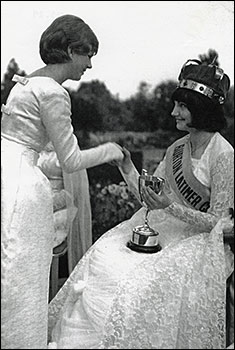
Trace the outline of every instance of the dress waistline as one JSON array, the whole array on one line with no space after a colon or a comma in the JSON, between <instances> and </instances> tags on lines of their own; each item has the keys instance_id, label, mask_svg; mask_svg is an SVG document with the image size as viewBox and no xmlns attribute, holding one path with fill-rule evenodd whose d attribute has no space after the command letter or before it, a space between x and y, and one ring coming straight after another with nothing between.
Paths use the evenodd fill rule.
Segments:
<instances>
[{"instance_id":1,"label":"dress waistline","mask_svg":"<svg viewBox=\"0 0 235 350\"><path fill-rule=\"evenodd\" d=\"M9 157L9 161L15 157L20 155L23 156L27 157L28 161L32 162L32 164L36 165L39 157L39 153L28 146L13 140L7 139L5 136L1 135L1 152L3 157Z\"/></svg>"}]
</instances>

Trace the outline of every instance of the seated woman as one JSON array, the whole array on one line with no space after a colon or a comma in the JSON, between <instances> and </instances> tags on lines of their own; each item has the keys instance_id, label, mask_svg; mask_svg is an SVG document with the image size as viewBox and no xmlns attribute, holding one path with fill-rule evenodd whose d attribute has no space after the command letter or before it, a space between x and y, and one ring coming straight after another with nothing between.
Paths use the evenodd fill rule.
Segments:
<instances>
[{"instance_id":1,"label":"seated woman","mask_svg":"<svg viewBox=\"0 0 235 350\"><path fill-rule=\"evenodd\" d=\"M229 224L229 219L225 214L228 208L233 206L233 178L234 154L233 147L218 133L226 126L222 106L230 85L228 76L220 69L212 64L207 65L196 60L188 60L182 68L179 77L179 84L172 97L174 104L172 115L175 119L177 129L187 132L187 135L176 141L167 150L164 158L155 171L155 175L165 179L164 191L158 194L146 187L142 194L145 202L151 210L149 216L149 226L159 233L159 242L162 248L158 253L148 254L133 251L127 247L134 227L143 223L146 211L144 207L137 211L131 219L121 223L102 236L93 245L79 262L66 282L49 306L49 348L69 349L224 349L226 338L225 322L226 280L233 272L233 254L228 245L224 245L222 232L225 225ZM138 183L139 174L131 161L129 152L124 149L125 157L119 168L130 188L139 198Z\"/></svg>"}]
</instances>

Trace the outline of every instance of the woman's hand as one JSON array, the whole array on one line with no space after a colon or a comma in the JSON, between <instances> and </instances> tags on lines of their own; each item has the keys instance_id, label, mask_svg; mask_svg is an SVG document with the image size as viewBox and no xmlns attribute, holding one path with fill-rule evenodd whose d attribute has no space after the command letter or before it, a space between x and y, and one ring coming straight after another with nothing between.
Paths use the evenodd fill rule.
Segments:
<instances>
[{"instance_id":1,"label":"woman's hand","mask_svg":"<svg viewBox=\"0 0 235 350\"><path fill-rule=\"evenodd\" d=\"M157 194L148 186L142 188L142 196L143 200L147 206L150 210L159 209L163 209L167 207L171 204L171 201L164 191L164 188L163 191L162 190L161 194Z\"/></svg>"},{"instance_id":2,"label":"woman's hand","mask_svg":"<svg viewBox=\"0 0 235 350\"><path fill-rule=\"evenodd\" d=\"M122 150L124 157L121 161L117 161L115 160L110 163L111 165L115 165L119 167L120 167L124 174L128 174L131 170L133 166L133 164L131 160L131 155L129 151L124 147L123 146Z\"/></svg>"}]
</instances>

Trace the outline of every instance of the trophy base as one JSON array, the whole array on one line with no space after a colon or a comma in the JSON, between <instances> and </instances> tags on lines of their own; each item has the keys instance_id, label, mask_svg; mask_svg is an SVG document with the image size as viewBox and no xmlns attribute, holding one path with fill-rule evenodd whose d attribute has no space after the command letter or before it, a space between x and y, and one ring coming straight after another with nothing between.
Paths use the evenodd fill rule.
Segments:
<instances>
[{"instance_id":1,"label":"trophy base","mask_svg":"<svg viewBox=\"0 0 235 350\"><path fill-rule=\"evenodd\" d=\"M162 249L160 245L161 244L159 244L155 246L141 246L136 244L131 241L128 241L127 243L127 247L134 251L144 253L154 253L158 252Z\"/></svg>"}]
</instances>

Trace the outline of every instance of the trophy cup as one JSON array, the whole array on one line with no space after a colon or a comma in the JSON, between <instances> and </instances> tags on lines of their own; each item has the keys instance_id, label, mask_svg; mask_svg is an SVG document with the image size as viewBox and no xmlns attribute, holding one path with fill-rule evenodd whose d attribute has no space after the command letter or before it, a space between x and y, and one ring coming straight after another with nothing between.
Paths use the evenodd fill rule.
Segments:
<instances>
[{"instance_id":1,"label":"trophy cup","mask_svg":"<svg viewBox=\"0 0 235 350\"><path fill-rule=\"evenodd\" d=\"M158 242L158 237L159 233L155 231L149 226L148 221L149 208L146 207L146 211L144 224L134 227L131 240L127 244L128 247L133 250L139 252L150 253L154 253L160 251L161 247ZM139 177L139 191L141 202L146 206L143 200L142 195L142 188L145 186L150 186L156 193L161 194L164 185L165 179L152 175L148 175L147 170L143 169L141 174Z\"/></svg>"}]
</instances>

